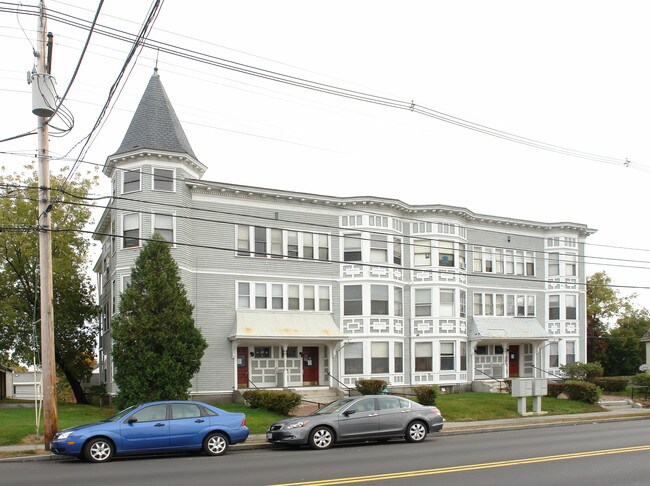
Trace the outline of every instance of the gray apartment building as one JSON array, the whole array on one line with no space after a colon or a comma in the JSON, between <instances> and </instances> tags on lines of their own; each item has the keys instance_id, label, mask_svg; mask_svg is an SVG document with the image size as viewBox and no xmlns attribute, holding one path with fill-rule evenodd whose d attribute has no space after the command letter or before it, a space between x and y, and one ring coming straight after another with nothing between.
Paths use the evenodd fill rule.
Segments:
<instances>
[{"instance_id":1,"label":"gray apartment building","mask_svg":"<svg viewBox=\"0 0 650 486\"><path fill-rule=\"evenodd\" d=\"M195 322L209 344L199 372L193 379L191 394L196 397L231 396L235 390L254 388L352 387L358 378L383 378L394 388L425 384L476 387L509 377L547 377L563 364L586 359L586 310L584 241L596 231L578 223L547 223L479 214L465 208L441 205L416 205L381 197L339 197L202 180L207 167L197 159L158 77L154 71L119 150L107 158L103 172L112 182L113 199L97 225L94 237L102 243L102 252L95 266L102 312L99 348L100 378L111 394L115 393L111 355L111 319L119 313L120 293L129 285L131 269L142 245L156 231L168 241L194 309Z\"/></svg>"}]
</instances>

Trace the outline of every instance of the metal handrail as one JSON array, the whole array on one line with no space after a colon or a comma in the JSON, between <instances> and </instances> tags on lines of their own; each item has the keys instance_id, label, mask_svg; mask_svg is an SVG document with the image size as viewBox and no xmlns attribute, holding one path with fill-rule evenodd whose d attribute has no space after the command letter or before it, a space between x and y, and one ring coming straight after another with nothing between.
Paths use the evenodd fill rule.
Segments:
<instances>
[{"instance_id":1,"label":"metal handrail","mask_svg":"<svg viewBox=\"0 0 650 486\"><path fill-rule=\"evenodd\" d=\"M343 383L335 377L328 372L326 372L326 375L330 377L345 388L348 392L348 396L351 396L351 391L354 390Z\"/></svg>"},{"instance_id":2,"label":"metal handrail","mask_svg":"<svg viewBox=\"0 0 650 486\"><path fill-rule=\"evenodd\" d=\"M474 368L474 370L488 377L493 380L497 381L499 384L499 393L502 393L503 385L505 384L505 380L501 380L494 377L477 368Z\"/></svg>"},{"instance_id":3,"label":"metal handrail","mask_svg":"<svg viewBox=\"0 0 650 486\"><path fill-rule=\"evenodd\" d=\"M247 380L249 384L253 386L253 388L258 389L260 388L258 387L249 379Z\"/></svg>"},{"instance_id":4,"label":"metal handrail","mask_svg":"<svg viewBox=\"0 0 650 486\"><path fill-rule=\"evenodd\" d=\"M550 375L563 380L566 378L562 376L554 373L550 371L540 368L537 367L533 365L531 365L531 367L542 372Z\"/></svg>"}]
</instances>

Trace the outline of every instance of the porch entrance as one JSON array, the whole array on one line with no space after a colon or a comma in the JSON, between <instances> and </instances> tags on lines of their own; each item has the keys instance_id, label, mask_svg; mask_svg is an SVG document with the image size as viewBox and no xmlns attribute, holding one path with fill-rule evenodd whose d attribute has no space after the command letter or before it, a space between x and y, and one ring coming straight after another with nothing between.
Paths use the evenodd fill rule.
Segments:
<instances>
[{"instance_id":1,"label":"porch entrance","mask_svg":"<svg viewBox=\"0 0 650 486\"><path fill-rule=\"evenodd\" d=\"M248 356L248 347L237 347L237 376L238 388L248 388L249 384Z\"/></svg>"},{"instance_id":2,"label":"porch entrance","mask_svg":"<svg viewBox=\"0 0 650 486\"><path fill-rule=\"evenodd\" d=\"M319 358L318 347L303 347L302 352L303 374L302 378L304 386L311 386L318 385L319 381Z\"/></svg>"},{"instance_id":3,"label":"porch entrance","mask_svg":"<svg viewBox=\"0 0 650 486\"><path fill-rule=\"evenodd\" d=\"M512 345L512 344L508 346L509 352L508 350L509 358L509 377L519 377L520 372L519 371L519 345Z\"/></svg>"}]
</instances>

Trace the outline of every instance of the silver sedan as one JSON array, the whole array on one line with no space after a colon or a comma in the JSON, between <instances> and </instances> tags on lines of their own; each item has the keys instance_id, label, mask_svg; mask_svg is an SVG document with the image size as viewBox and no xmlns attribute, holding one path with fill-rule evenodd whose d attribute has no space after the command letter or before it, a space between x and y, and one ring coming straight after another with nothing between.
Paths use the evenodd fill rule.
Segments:
<instances>
[{"instance_id":1,"label":"silver sedan","mask_svg":"<svg viewBox=\"0 0 650 486\"><path fill-rule=\"evenodd\" d=\"M346 442L376 440L382 441L394 438L403 438L410 442L422 442L430 432L439 432L443 426L443 419L439 410L434 406L424 406L402 397L385 395L368 395L341 399L327 405L308 416L285 419L272 424L266 434L267 442L294 446L308 445L313 449L327 449L335 443Z\"/></svg>"}]
</instances>

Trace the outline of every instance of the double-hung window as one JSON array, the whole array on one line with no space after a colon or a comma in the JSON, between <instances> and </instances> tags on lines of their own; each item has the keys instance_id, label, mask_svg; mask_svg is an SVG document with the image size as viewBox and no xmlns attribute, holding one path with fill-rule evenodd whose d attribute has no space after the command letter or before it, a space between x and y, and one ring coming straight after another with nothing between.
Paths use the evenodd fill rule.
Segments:
<instances>
[{"instance_id":1,"label":"double-hung window","mask_svg":"<svg viewBox=\"0 0 650 486\"><path fill-rule=\"evenodd\" d=\"M250 231L249 226L242 226L238 226L237 243L237 255L242 256L250 256Z\"/></svg>"},{"instance_id":2,"label":"double-hung window","mask_svg":"<svg viewBox=\"0 0 650 486\"><path fill-rule=\"evenodd\" d=\"M167 214L153 214L153 233L157 233L166 241L170 243L174 243L174 216Z\"/></svg>"},{"instance_id":3,"label":"double-hung window","mask_svg":"<svg viewBox=\"0 0 650 486\"><path fill-rule=\"evenodd\" d=\"M132 213L123 215L123 248L137 247L140 246L140 218L138 213Z\"/></svg>"},{"instance_id":4,"label":"double-hung window","mask_svg":"<svg viewBox=\"0 0 650 486\"><path fill-rule=\"evenodd\" d=\"M361 241L361 234L354 233L352 234L348 234L344 236L344 261L349 262L357 262L362 260Z\"/></svg>"},{"instance_id":5,"label":"double-hung window","mask_svg":"<svg viewBox=\"0 0 650 486\"><path fill-rule=\"evenodd\" d=\"M128 170L123 172L123 193L138 191L141 189L141 172L139 168L134 170Z\"/></svg>"},{"instance_id":6,"label":"double-hung window","mask_svg":"<svg viewBox=\"0 0 650 486\"><path fill-rule=\"evenodd\" d=\"M263 227L254 227L254 246L255 256L260 257L267 257L267 228Z\"/></svg>"},{"instance_id":7,"label":"double-hung window","mask_svg":"<svg viewBox=\"0 0 650 486\"><path fill-rule=\"evenodd\" d=\"M389 342L371 342L371 373L389 373Z\"/></svg>"},{"instance_id":8,"label":"double-hung window","mask_svg":"<svg viewBox=\"0 0 650 486\"><path fill-rule=\"evenodd\" d=\"M346 343L343 348L344 358L344 373L348 375L351 374L363 374L363 343Z\"/></svg>"},{"instance_id":9,"label":"double-hung window","mask_svg":"<svg viewBox=\"0 0 650 486\"><path fill-rule=\"evenodd\" d=\"M250 309L250 283L246 282L238 282L238 308L243 309Z\"/></svg>"},{"instance_id":10,"label":"double-hung window","mask_svg":"<svg viewBox=\"0 0 650 486\"><path fill-rule=\"evenodd\" d=\"M570 319L577 319L577 295L565 295L565 319L569 320Z\"/></svg>"},{"instance_id":11,"label":"double-hung window","mask_svg":"<svg viewBox=\"0 0 650 486\"><path fill-rule=\"evenodd\" d=\"M450 241L438 241L438 248L439 266L450 267L455 267L454 254L454 243Z\"/></svg>"},{"instance_id":12,"label":"double-hung window","mask_svg":"<svg viewBox=\"0 0 650 486\"><path fill-rule=\"evenodd\" d=\"M433 371L433 361L432 342L415 342L415 372L429 372Z\"/></svg>"},{"instance_id":13,"label":"double-hung window","mask_svg":"<svg viewBox=\"0 0 650 486\"><path fill-rule=\"evenodd\" d=\"M370 243L371 247L370 252L370 261L377 263L387 263L388 259L388 248L387 237L384 235L376 235L372 234L370 239Z\"/></svg>"},{"instance_id":14,"label":"double-hung window","mask_svg":"<svg viewBox=\"0 0 650 486\"><path fill-rule=\"evenodd\" d=\"M345 285L344 288L344 315L362 315L362 285Z\"/></svg>"},{"instance_id":15,"label":"double-hung window","mask_svg":"<svg viewBox=\"0 0 650 486\"><path fill-rule=\"evenodd\" d=\"M560 295L550 295L549 297L548 316L549 320L560 320Z\"/></svg>"},{"instance_id":16,"label":"double-hung window","mask_svg":"<svg viewBox=\"0 0 650 486\"><path fill-rule=\"evenodd\" d=\"M174 192L174 169L153 168L153 190L160 191L167 191Z\"/></svg>"},{"instance_id":17,"label":"double-hung window","mask_svg":"<svg viewBox=\"0 0 650 486\"><path fill-rule=\"evenodd\" d=\"M440 370L445 371L454 370L455 368L454 364L455 358L455 344L452 342L441 342L440 345Z\"/></svg>"},{"instance_id":18,"label":"double-hung window","mask_svg":"<svg viewBox=\"0 0 650 486\"><path fill-rule=\"evenodd\" d=\"M440 296L439 313L440 317L455 317L455 302L454 295L455 291L452 289L441 289L439 296Z\"/></svg>"},{"instance_id":19,"label":"double-hung window","mask_svg":"<svg viewBox=\"0 0 650 486\"><path fill-rule=\"evenodd\" d=\"M426 316L431 316L432 314L431 289L415 289L415 317Z\"/></svg>"},{"instance_id":20,"label":"double-hung window","mask_svg":"<svg viewBox=\"0 0 650 486\"><path fill-rule=\"evenodd\" d=\"M414 240L413 244L414 258L414 266L431 266L431 242L428 240Z\"/></svg>"},{"instance_id":21,"label":"double-hung window","mask_svg":"<svg viewBox=\"0 0 650 486\"><path fill-rule=\"evenodd\" d=\"M371 314L376 315L388 315L389 299L388 285L371 285Z\"/></svg>"}]
</instances>

